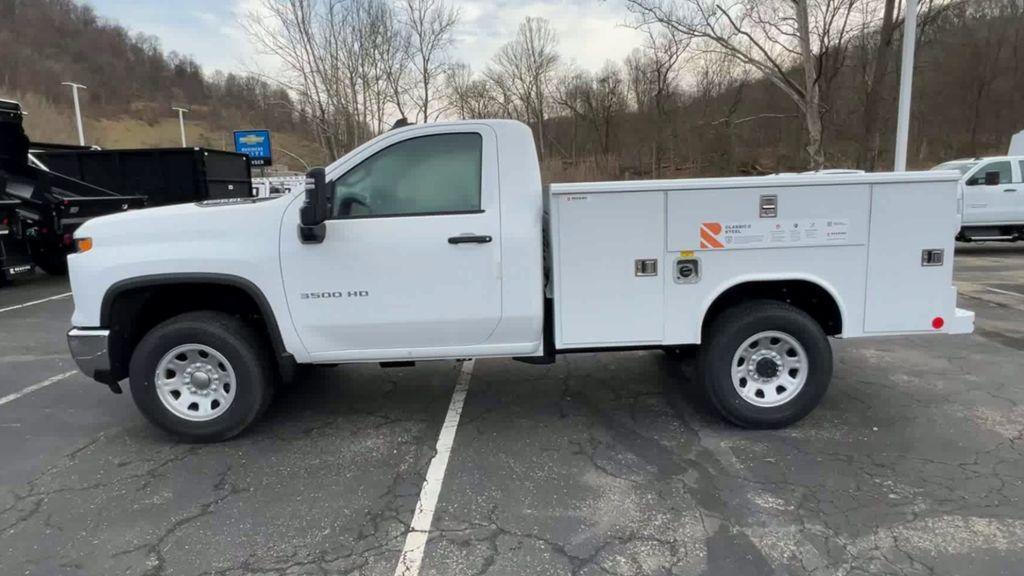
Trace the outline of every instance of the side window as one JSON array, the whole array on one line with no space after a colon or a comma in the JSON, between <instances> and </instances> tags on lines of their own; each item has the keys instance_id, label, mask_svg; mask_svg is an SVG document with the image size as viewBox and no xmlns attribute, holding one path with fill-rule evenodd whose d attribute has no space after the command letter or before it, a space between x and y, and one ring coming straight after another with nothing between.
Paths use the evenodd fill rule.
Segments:
<instances>
[{"instance_id":1,"label":"side window","mask_svg":"<svg viewBox=\"0 0 1024 576\"><path fill-rule=\"evenodd\" d=\"M1016 182L1021 183L1019 182L1024 182L1024 160L1020 160L1019 163L1019 167L1020 179Z\"/></svg>"},{"instance_id":2,"label":"side window","mask_svg":"<svg viewBox=\"0 0 1024 576\"><path fill-rule=\"evenodd\" d=\"M973 174L966 184L970 186L985 185L987 172L999 172L1000 176L1000 183L1004 184L1012 182L1012 164L1008 161L995 161L984 165Z\"/></svg>"},{"instance_id":3,"label":"side window","mask_svg":"<svg viewBox=\"0 0 1024 576\"><path fill-rule=\"evenodd\" d=\"M482 139L477 133L460 133L423 136L399 142L378 152L344 174L333 184L332 217L336 219L364 217L469 212L480 211Z\"/></svg>"}]
</instances>

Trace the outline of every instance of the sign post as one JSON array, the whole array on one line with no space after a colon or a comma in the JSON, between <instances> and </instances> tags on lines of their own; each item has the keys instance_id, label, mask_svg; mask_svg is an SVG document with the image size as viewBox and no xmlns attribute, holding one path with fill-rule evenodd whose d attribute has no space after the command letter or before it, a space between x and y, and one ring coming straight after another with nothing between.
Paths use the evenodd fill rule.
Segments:
<instances>
[{"instance_id":1,"label":"sign post","mask_svg":"<svg viewBox=\"0 0 1024 576\"><path fill-rule=\"evenodd\" d=\"M263 129L258 130L239 130L233 132L234 146L236 152L248 155L250 159L251 166L258 167L264 167L272 165L272 153L270 131Z\"/></svg>"}]
</instances>

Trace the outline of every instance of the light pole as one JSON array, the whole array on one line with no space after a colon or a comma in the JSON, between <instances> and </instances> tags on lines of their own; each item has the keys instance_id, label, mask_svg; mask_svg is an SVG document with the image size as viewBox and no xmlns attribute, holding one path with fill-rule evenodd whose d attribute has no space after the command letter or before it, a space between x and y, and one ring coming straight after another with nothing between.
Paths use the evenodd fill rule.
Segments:
<instances>
[{"instance_id":1,"label":"light pole","mask_svg":"<svg viewBox=\"0 0 1024 576\"><path fill-rule=\"evenodd\" d=\"M907 164L908 144L911 104L911 98L915 53L917 18L917 0L906 0L906 7L900 79L900 87L896 147L894 165L894 170L900 172L905 171Z\"/></svg>"},{"instance_id":2,"label":"light pole","mask_svg":"<svg viewBox=\"0 0 1024 576\"><path fill-rule=\"evenodd\" d=\"M184 121L184 113L189 112L189 110L185 108L179 107L172 107L172 110L178 111L180 128L181 138L182 147L187 147L185 132Z\"/></svg>"},{"instance_id":3,"label":"light pole","mask_svg":"<svg viewBox=\"0 0 1024 576\"><path fill-rule=\"evenodd\" d=\"M62 82L62 85L70 86L72 89L76 118L79 141L80 147L85 145L83 126L78 95L78 88L87 89L86 86L72 82Z\"/></svg>"}]
</instances>

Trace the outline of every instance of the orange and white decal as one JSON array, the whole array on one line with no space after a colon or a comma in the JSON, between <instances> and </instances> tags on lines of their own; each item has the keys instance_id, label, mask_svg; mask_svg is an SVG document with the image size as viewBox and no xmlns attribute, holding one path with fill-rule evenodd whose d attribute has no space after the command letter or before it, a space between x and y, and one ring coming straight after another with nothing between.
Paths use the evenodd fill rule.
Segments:
<instances>
[{"instance_id":1,"label":"orange and white decal","mask_svg":"<svg viewBox=\"0 0 1024 576\"><path fill-rule=\"evenodd\" d=\"M699 247L703 250L765 248L787 246L843 245L852 243L851 236L850 221L845 219L811 218L807 219L779 220L774 219L740 222L701 222L699 230Z\"/></svg>"},{"instance_id":2,"label":"orange and white decal","mask_svg":"<svg viewBox=\"0 0 1024 576\"><path fill-rule=\"evenodd\" d=\"M700 245L701 249L716 249L725 248L719 237L722 232L723 228L722 224L718 222L705 222L701 224L700 233Z\"/></svg>"}]
</instances>

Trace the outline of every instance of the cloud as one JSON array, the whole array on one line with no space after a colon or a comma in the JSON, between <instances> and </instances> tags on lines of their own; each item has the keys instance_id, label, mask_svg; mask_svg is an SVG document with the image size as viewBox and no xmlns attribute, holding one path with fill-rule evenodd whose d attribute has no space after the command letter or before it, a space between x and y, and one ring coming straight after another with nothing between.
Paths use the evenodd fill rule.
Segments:
<instances>
[{"instance_id":1,"label":"cloud","mask_svg":"<svg viewBox=\"0 0 1024 576\"><path fill-rule=\"evenodd\" d=\"M520 23L527 17L539 17L547 19L559 38L559 52L565 61L593 70L599 69L607 60L620 61L634 48L641 44L642 38L640 33L624 25L627 15L626 8L620 1L574 0L531 1L497 0L457 0L454 4L460 11L460 22L455 34L456 43L453 56L457 59L467 62L476 70L482 69L501 46L513 38Z\"/></svg>"},{"instance_id":2,"label":"cloud","mask_svg":"<svg viewBox=\"0 0 1024 576\"><path fill-rule=\"evenodd\" d=\"M218 24L219 20L218 16L211 12L200 10L194 10L189 13L204 26L215 26Z\"/></svg>"},{"instance_id":3,"label":"cloud","mask_svg":"<svg viewBox=\"0 0 1024 576\"><path fill-rule=\"evenodd\" d=\"M529 16L546 18L559 37L559 52L566 63L574 63L584 68L598 70L607 60L620 61L643 40L639 33L623 25L628 15L622 0L448 0L460 11L460 21L456 29L452 57L471 65L474 70L482 70L501 46L513 38L521 21ZM272 76L280 67L274 58L263 55L240 23L251 14L264 15L263 0L235 0L220 2L204 0L178 0L174 2L140 2L136 0L88 0L100 13L134 30L158 36L164 49L192 55L209 73L216 69L239 72L257 69Z\"/></svg>"}]
</instances>

